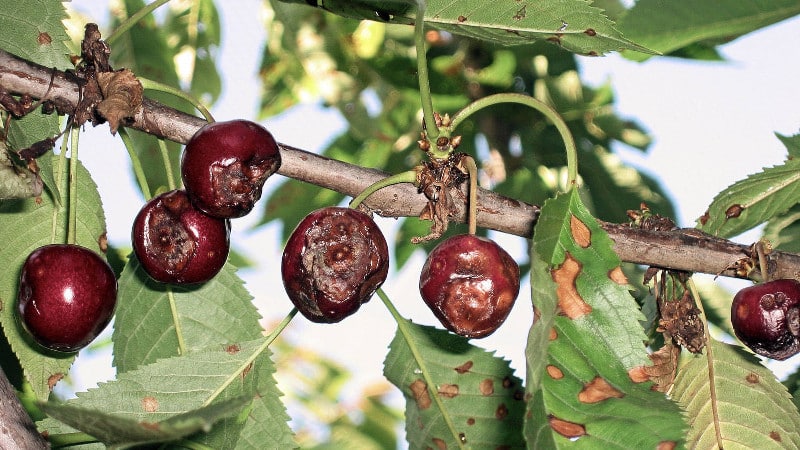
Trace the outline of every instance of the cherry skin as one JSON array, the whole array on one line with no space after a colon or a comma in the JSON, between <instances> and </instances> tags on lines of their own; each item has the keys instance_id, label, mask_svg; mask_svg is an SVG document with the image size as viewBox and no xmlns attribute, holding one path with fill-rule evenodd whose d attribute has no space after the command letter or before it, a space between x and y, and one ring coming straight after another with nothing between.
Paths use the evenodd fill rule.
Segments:
<instances>
[{"instance_id":1,"label":"cherry skin","mask_svg":"<svg viewBox=\"0 0 800 450\"><path fill-rule=\"evenodd\" d=\"M214 277L222 268L228 256L230 245L230 229L229 220L212 217L195 208L184 190L173 190L157 196L145 204L136 216L132 229L132 240L134 252L146 273L156 281L175 284L188 284L204 282Z\"/></svg>"},{"instance_id":2,"label":"cherry skin","mask_svg":"<svg viewBox=\"0 0 800 450\"><path fill-rule=\"evenodd\" d=\"M79 245L55 244L41 247L33 251L24 262L20 276L18 296L18 312L22 326L38 344L51 350L62 352L75 352L86 346L99 335L109 322L115 310L117 294L117 281L111 268L105 260L96 253Z\"/></svg>"},{"instance_id":3,"label":"cherry skin","mask_svg":"<svg viewBox=\"0 0 800 450\"><path fill-rule=\"evenodd\" d=\"M422 298L445 328L459 335L470 338L481 338L492 334L504 322L511 310L519 293L520 282L519 267L510 255L492 240L474 235L463 234L454 236L442 242L432 250L422 268L419 285Z\"/></svg>"},{"instance_id":4,"label":"cherry skin","mask_svg":"<svg viewBox=\"0 0 800 450\"><path fill-rule=\"evenodd\" d=\"M738 339L757 354L779 360L784 360L800 352L800 282L793 279L781 279L746 287L736 293L732 302L731 319L734 332Z\"/></svg>"},{"instance_id":5,"label":"cherry skin","mask_svg":"<svg viewBox=\"0 0 800 450\"><path fill-rule=\"evenodd\" d=\"M300 222L288 240L283 253L281 269L285 290L296 308L309 320L319 323L336 323L355 313L363 303L367 302L386 279L388 271L388 246L382 233L373 220L366 214L351 208L337 207L327 207L312 212Z\"/></svg>"},{"instance_id":6,"label":"cherry skin","mask_svg":"<svg viewBox=\"0 0 800 450\"><path fill-rule=\"evenodd\" d=\"M207 124L195 133L186 146L181 159L181 172L183 183L189 197L196 207L210 215L221 218L234 218L243 216L249 213L261 196L263 186L267 178L279 168L281 161L280 153L275 139L262 125L246 120L234 120Z\"/></svg>"}]
</instances>

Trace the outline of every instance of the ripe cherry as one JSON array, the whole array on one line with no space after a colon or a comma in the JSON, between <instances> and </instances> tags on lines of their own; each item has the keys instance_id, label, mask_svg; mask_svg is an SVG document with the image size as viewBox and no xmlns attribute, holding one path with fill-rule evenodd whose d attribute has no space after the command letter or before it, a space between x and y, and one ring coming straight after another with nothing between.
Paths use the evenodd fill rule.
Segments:
<instances>
[{"instance_id":1,"label":"ripe cherry","mask_svg":"<svg viewBox=\"0 0 800 450\"><path fill-rule=\"evenodd\" d=\"M229 220L209 216L194 207L183 190L173 190L160 195L152 199L144 205L135 218L132 230L132 241L134 251L143 268L154 280L165 283L186 284L204 282L214 277L222 268L228 256L230 244L229 240L230 230Z\"/></svg>"},{"instance_id":2,"label":"ripe cherry","mask_svg":"<svg viewBox=\"0 0 800 450\"><path fill-rule=\"evenodd\" d=\"M234 218L243 216L249 213L261 196L263 186L267 178L279 168L281 161L280 153L276 142L273 137L262 125L246 120L209 123L195 133L186 146L182 156L181 165L182 180L189 197L196 207L210 215L221 218Z\"/></svg>"},{"instance_id":3,"label":"ripe cherry","mask_svg":"<svg viewBox=\"0 0 800 450\"><path fill-rule=\"evenodd\" d=\"M373 220L366 214L357 210L343 207L327 207L312 212L301 221L291 235L284 249L281 269L285 289L290 299L301 313L312 322L331 323L338 322L357 311L362 304L368 301L385 280L388 272L388 246L382 233Z\"/></svg>"},{"instance_id":4,"label":"ripe cherry","mask_svg":"<svg viewBox=\"0 0 800 450\"><path fill-rule=\"evenodd\" d=\"M422 298L445 328L459 335L470 338L481 338L492 334L504 322L511 310L519 293L520 282L518 265L509 254L492 240L469 234L454 236L442 242L433 249L422 268L419 285Z\"/></svg>"},{"instance_id":5,"label":"ripe cherry","mask_svg":"<svg viewBox=\"0 0 800 450\"><path fill-rule=\"evenodd\" d=\"M117 282L114 274L107 262L96 253L79 245L55 244L41 247L33 251L24 262L20 277L18 296L18 312L22 326L36 342L46 348L61 352L75 352L86 346L99 335L109 322L115 310L117 294Z\"/></svg>"},{"instance_id":6,"label":"ripe cherry","mask_svg":"<svg viewBox=\"0 0 800 450\"><path fill-rule=\"evenodd\" d=\"M734 297L731 308L731 321L735 334L740 341L757 354L779 360L784 360L800 352L800 282L793 279L779 279L743 288Z\"/></svg>"}]
</instances>

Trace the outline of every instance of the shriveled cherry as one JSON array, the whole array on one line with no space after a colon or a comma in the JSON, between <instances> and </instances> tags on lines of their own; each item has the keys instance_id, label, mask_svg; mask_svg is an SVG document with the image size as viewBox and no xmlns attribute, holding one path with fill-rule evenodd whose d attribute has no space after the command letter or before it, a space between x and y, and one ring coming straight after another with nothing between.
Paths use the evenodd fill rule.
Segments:
<instances>
[{"instance_id":1,"label":"shriveled cherry","mask_svg":"<svg viewBox=\"0 0 800 450\"><path fill-rule=\"evenodd\" d=\"M207 124L195 133L186 146L181 159L181 173L185 189L195 206L209 215L221 218L234 218L243 216L249 213L261 196L263 186L267 178L277 170L281 163L281 156L276 142L271 133L259 124L246 120L234 120Z\"/></svg>"},{"instance_id":2,"label":"shriveled cherry","mask_svg":"<svg viewBox=\"0 0 800 450\"><path fill-rule=\"evenodd\" d=\"M511 310L519 293L520 282L519 267L512 257L492 240L474 235L464 234L451 237L437 245L430 253L422 268L419 285L422 298L445 328L459 335L470 338L481 338L492 334L504 322Z\"/></svg>"},{"instance_id":3,"label":"shriveled cherry","mask_svg":"<svg viewBox=\"0 0 800 450\"><path fill-rule=\"evenodd\" d=\"M68 244L55 244L41 247L33 251L24 262L20 276L18 296L18 311L21 324L36 342L46 348L61 352L75 352L86 346L99 335L109 322L115 310L117 294L117 281L111 268L105 260L93 251L81 246Z\"/></svg>"},{"instance_id":4,"label":"shriveled cherry","mask_svg":"<svg viewBox=\"0 0 800 450\"><path fill-rule=\"evenodd\" d=\"M746 287L736 293L732 302L731 319L734 332L738 339L757 354L779 360L784 360L800 352L800 282L793 279L780 279Z\"/></svg>"},{"instance_id":5,"label":"shriveled cherry","mask_svg":"<svg viewBox=\"0 0 800 450\"><path fill-rule=\"evenodd\" d=\"M165 283L182 284L205 282L214 277L222 268L228 256L230 245L230 227L228 219L212 217L195 208L184 190L173 190L157 196L145 204L136 216L132 229L132 241L134 251L143 268L154 280Z\"/></svg>"},{"instance_id":6,"label":"shriveled cherry","mask_svg":"<svg viewBox=\"0 0 800 450\"><path fill-rule=\"evenodd\" d=\"M285 246L281 268L284 287L290 299L301 313L311 321L321 323L336 323L356 312L363 303L367 302L387 277L389 261L387 244L383 235L371 217L357 210L343 207L326 207L310 213L296 227Z\"/></svg>"}]
</instances>

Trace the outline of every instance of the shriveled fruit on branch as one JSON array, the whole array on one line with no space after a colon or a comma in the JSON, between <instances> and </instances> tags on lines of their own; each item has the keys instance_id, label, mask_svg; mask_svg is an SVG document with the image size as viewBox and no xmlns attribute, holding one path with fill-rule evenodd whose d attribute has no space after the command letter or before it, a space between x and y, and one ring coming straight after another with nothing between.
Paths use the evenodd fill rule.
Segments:
<instances>
[{"instance_id":1,"label":"shriveled fruit on branch","mask_svg":"<svg viewBox=\"0 0 800 450\"><path fill-rule=\"evenodd\" d=\"M496 243L490 239L468 234L454 236L442 242L433 249L422 268L419 285L422 298L434 314L447 329L462 336L470 338L481 338L492 334L504 322L511 310L519 293L520 282L519 267L512 257Z\"/></svg>"},{"instance_id":2,"label":"shriveled fruit on branch","mask_svg":"<svg viewBox=\"0 0 800 450\"><path fill-rule=\"evenodd\" d=\"M387 277L389 261L387 244L383 235L371 217L364 213L354 209L339 207L327 207L312 212L301 221L291 235L284 249L281 268L284 287L290 299L301 313L311 321L321 323L335 323L356 312L363 303L367 302Z\"/></svg>"},{"instance_id":3,"label":"shriveled fruit on branch","mask_svg":"<svg viewBox=\"0 0 800 450\"><path fill-rule=\"evenodd\" d=\"M86 346L99 335L109 322L115 310L117 294L117 282L114 274L107 262L96 253L79 245L55 244L41 247L33 251L26 260L21 271L18 296L18 311L21 323L34 340L45 348L62 352L75 352Z\"/></svg>"},{"instance_id":4,"label":"shriveled fruit on branch","mask_svg":"<svg viewBox=\"0 0 800 450\"><path fill-rule=\"evenodd\" d=\"M181 171L184 186L190 198L197 208L210 215L221 218L234 218L243 216L249 213L261 196L263 186L267 178L277 170L281 163L281 156L275 139L262 125L246 120L233 120L231 121L210 123L197 131L187 144L182 156Z\"/></svg>"},{"instance_id":5,"label":"shriveled fruit on branch","mask_svg":"<svg viewBox=\"0 0 800 450\"><path fill-rule=\"evenodd\" d=\"M230 230L229 220L212 217L195 208L183 190L172 190L152 199L144 205L135 218L132 230L133 249L144 270L156 281L177 284L188 284L208 281L218 273L226 261L230 246L229 236Z\"/></svg>"},{"instance_id":6,"label":"shriveled fruit on branch","mask_svg":"<svg viewBox=\"0 0 800 450\"><path fill-rule=\"evenodd\" d=\"M740 341L757 354L779 360L784 360L800 352L800 282L793 279L780 279L742 288L733 298L731 313L731 322L735 334Z\"/></svg>"}]
</instances>

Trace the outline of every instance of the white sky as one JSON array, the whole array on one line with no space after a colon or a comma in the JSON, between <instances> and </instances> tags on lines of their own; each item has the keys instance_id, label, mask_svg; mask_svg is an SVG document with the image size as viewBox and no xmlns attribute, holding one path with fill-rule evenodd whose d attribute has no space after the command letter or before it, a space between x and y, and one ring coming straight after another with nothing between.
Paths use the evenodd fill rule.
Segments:
<instances>
[{"instance_id":1,"label":"white sky","mask_svg":"<svg viewBox=\"0 0 800 450\"><path fill-rule=\"evenodd\" d=\"M642 123L656 140L647 154L621 148L619 153L627 161L659 177L677 204L679 225L690 226L704 212L714 195L731 183L763 167L783 162L785 151L773 132L789 135L800 132L800 90L797 85L799 70L797 44L800 40L800 19L794 18L728 44L720 49L729 61L724 63L703 63L657 58L643 64L630 62L616 55L599 58L581 58L582 77L589 85L598 85L610 77L615 88L617 111ZM396 326L377 296L356 314L335 325L311 324L298 314L286 333L294 342L326 354L354 371L354 388L382 378L382 363ZM221 12L224 34L218 67L236 69L223 72L225 86L222 98L212 111L217 120L255 117L260 92L256 74L265 34L259 16L261 1L254 0L225 1ZM109 138L107 128L88 129L81 139L81 158L97 181L106 208L109 238L114 244L129 245L131 223L143 201L130 180L126 151L119 140ZM259 263L259 268L240 272L265 317L279 321L292 307L283 290L279 272L279 232L273 225L250 232L249 228L260 216L260 211L234 221L233 245ZM318 151L344 124L337 114L306 105L264 122L279 141L308 150ZM524 344L531 319L529 287L523 286L517 305L506 323L496 334L475 343L511 360L519 376L524 378ZM416 255L403 272L391 275L383 287L403 315L418 323L438 324L421 300L416 288L423 255ZM79 389L113 377L108 353L96 356L90 370L79 370L74 379ZM102 24L106 19L95 12L105 10L101 3L84 0L72 0L71 7L88 13ZM513 255L524 251L515 238L497 236ZM378 223L390 237L395 226L394 220L378 219ZM78 367L90 365L89 357L77 360ZM750 235L739 242L748 243L755 239Z\"/></svg>"}]
</instances>

